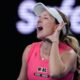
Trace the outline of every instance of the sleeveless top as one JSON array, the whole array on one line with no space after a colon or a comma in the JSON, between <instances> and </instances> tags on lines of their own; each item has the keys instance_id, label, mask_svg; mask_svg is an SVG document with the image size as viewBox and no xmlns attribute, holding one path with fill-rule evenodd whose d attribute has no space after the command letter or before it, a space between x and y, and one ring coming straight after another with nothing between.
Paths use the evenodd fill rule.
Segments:
<instances>
[{"instance_id":1,"label":"sleeveless top","mask_svg":"<svg viewBox=\"0 0 80 80\"><path fill-rule=\"evenodd\" d=\"M61 78L54 78L52 79L49 75L49 60L47 59L42 60L42 58L40 56L40 50L41 42L34 42L36 43L32 43L32 46L29 52L28 59L26 60L28 65L27 70L27 76L28 80L73 80L74 74L74 72L69 72L65 77ZM60 54L66 49L70 49L70 47L64 43L61 42L59 45L59 52L60 50L59 54Z\"/></svg>"}]
</instances>

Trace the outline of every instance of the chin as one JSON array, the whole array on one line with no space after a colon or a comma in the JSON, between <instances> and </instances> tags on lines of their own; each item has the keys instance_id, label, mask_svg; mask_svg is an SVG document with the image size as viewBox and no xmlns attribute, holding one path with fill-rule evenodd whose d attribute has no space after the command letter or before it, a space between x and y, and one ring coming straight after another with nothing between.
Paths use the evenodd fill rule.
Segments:
<instances>
[{"instance_id":1,"label":"chin","mask_svg":"<svg viewBox=\"0 0 80 80\"><path fill-rule=\"evenodd\" d=\"M42 40L46 37L40 36L38 36L37 34L37 38L41 40Z\"/></svg>"}]
</instances>

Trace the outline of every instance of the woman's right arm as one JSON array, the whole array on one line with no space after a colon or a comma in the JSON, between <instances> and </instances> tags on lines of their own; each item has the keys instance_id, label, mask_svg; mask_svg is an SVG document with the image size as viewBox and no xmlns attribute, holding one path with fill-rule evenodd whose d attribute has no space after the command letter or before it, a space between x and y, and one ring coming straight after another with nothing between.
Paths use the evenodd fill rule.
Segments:
<instances>
[{"instance_id":1,"label":"woman's right arm","mask_svg":"<svg viewBox=\"0 0 80 80\"><path fill-rule=\"evenodd\" d=\"M25 49L22 56L22 63L20 72L18 77L17 80L27 80L27 65L26 61L27 63L27 58L29 51L31 47L31 45L28 45Z\"/></svg>"}]
</instances>

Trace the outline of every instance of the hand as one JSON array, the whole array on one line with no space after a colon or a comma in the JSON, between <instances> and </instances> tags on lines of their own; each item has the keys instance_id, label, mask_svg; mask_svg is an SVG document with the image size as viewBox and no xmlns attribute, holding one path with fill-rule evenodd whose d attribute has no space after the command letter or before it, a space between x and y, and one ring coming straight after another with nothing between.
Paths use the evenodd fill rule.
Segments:
<instances>
[{"instance_id":1,"label":"hand","mask_svg":"<svg viewBox=\"0 0 80 80\"><path fill-rule=\"evenodd\" d=\"M58 28L56 29L54 33L47 37L47 38L53 42L55 42L55 41L59 43L59 36L60 32L62 29L66 24L67 23L61 22L63 23L59 24Z\"/></svg>"}]
</instances>

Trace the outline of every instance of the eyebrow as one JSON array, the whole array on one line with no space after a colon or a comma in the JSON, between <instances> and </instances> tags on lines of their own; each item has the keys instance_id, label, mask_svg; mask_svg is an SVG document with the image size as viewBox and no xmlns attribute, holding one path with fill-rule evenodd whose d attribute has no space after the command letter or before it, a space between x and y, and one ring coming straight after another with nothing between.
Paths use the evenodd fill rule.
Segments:
<instances>
[{"instance_id":1,"label":"eyebrow","mask_svg":"<svg viewBox=\"0 0 80 80\"><path fill-rule=\"evenodd\" d=\"M44 17L48 17L48 15L44 15ZM37 16L40 17L42 16Z\"/></svg>"}]
</instances>

